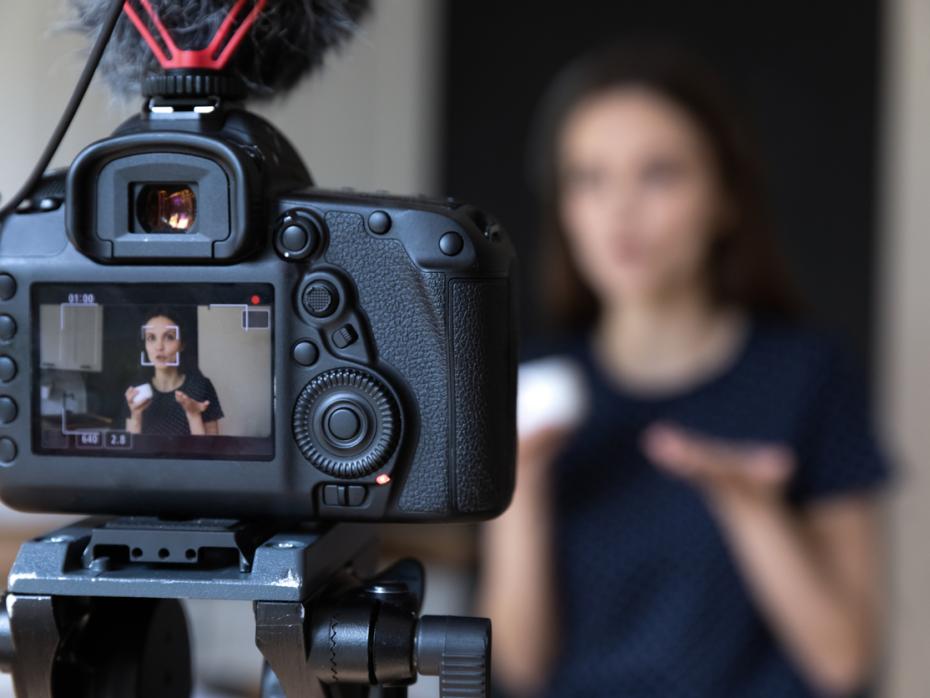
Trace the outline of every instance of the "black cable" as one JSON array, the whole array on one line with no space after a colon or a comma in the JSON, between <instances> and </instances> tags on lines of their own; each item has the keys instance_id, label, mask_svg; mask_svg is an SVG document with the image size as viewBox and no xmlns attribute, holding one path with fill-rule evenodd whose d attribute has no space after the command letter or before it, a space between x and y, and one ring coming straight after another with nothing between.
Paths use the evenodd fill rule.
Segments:
<instances>
[{"instance_id":1,"label":"black cable","mask_svg":"<svg viewBox=\"0 0 930 698\"><path fill-rule=\"evenodd\" d=\"M28 198L43 175L61 143L83 99L100 61L122 11L124 0L113 0L113 5L106 17L100 32L92 48L88 59L71 96L45 148L26 181L17 193L5 204L0 209L0 222L4 219Z\"/></svg>"}]
</instances>

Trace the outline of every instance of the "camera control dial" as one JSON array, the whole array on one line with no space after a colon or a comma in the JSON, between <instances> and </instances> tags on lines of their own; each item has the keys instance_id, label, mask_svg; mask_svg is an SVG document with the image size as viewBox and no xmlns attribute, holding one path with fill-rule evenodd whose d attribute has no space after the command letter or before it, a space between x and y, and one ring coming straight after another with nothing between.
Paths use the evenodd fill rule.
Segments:
<instances>
[{"instance_id":1,"label":"camera control dial","mask_svg":"<svg viewBox=\"0 0 930 698\"><path fill-rule=\"evenodd\" d=\"M330 370L319 375L304 387L297 400L293 416L294 437L304 457L320 470L329 475L342 478L356 478L371 474L383 466L389 458L397 441L398 421L397 407L390 393L378 379L364 371L346 368Z\"/></svg>"}]
</instances>

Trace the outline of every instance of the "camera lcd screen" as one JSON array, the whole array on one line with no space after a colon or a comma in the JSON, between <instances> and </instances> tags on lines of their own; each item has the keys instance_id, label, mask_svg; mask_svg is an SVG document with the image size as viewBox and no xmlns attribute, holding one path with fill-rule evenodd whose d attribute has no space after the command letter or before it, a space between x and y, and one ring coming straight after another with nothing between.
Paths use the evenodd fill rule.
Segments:
<instances>
[{"instance_id":1,"label":"camera lcd screen","mask_svg":"<svg viewBox=\"0 0 930 698\"><path fill-rule=\"evenodd\" d=\"M37 453L83 456L232 460L265 460L273 457L273 288L266 284L45 284L32 287L34 362L33 445Z\"/></svg>"}]
</instances>

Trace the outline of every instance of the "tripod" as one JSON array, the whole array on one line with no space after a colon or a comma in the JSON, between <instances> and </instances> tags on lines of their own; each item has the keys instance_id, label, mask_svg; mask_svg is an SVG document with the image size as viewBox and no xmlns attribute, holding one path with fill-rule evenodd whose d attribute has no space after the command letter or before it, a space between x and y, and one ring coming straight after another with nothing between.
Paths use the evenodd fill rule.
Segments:
<instances>
[{"instance_id":1,"label":"tripod","mask_svg":"<svg viewBox=\"0 0 930 698\"><path fill-rule=\"evenodd\" d=\"M18 698L188 698L192 685L189 637L180 598L253 601L256 643L265 658L261 698L402 698L418 675L439 675L442 698L489 696L490 622L485 619L419 615L424 589L423 567L415 560L402 560L375 576L377 546L369 526L350 524L280 530L263 525L224 520L169 521L147 518L88 519L23 544L12 567L4 610L0 610L0 669L11 673Z\"/></svg>"}]
</instances>

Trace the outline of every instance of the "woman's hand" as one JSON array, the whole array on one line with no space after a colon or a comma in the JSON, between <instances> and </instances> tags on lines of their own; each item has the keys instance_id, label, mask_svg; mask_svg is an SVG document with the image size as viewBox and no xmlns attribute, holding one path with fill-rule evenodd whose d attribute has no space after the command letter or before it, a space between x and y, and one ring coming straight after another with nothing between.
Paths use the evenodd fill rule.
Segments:
<instances>
[{"instance_id":1,"label":"woman's hand","mask_svg":"<svg viewBox=\"0 0 930 698\"><path fill-rule=\"evenodd\" d=\"M795 456L785 445L740 443L698 435L670 425L660 424L648 429L644 439L644 449L661 469L692 482L707 495L750 590L775 633L804 670L807 678L827 695L850 695L858 691L872 672L881 614L879 513L874 501L867 497L848 495L808 505L800 511L784 502L784 489L796 466Z\"/></svg>"},{"instance_id":2,"label":"woman's hand","mask_svg":"<svg viewBox=\"0 0 930 698\"><path fill-rule=\"evenodd\" d=\"M134 399L138 394L140 390L136 387L131 387L124 393L128 407L133 418L141 414L146 408L150 406L152 399L151 397L137 404L134 403Z\"/></svg>"},{"instance_id":3,"label":"woman's hand","mask_svg":"<svg viewBox=\"0 0 930 698\"><path fill-rule=\"evenodd\" d=\"M206 430L203 418L203 414L210 404L210 400L199 401L195 400L181 390L175 390L175 400L180 404L186 415L191 435L206 435Z\"/></svg>"},{"instance_id":4,"label":"woman's hand","mask_svg":"<svg viewBox=\"0 0 930 698\"><path fill-rule=\"evenodd\" d=\"M150 405L152 401L151 397L137 404L133 402L139 392L139 388L130 386L124 394L130 414L126 421L126 430L131 433L141 433L142 423L142 414Z\"/></svg>"},{"instance_id":5,"label":"woman's hand","mask_svg":"<svg viewBox=\"0 0 930 698\"><path fill-rule=\"evenodd\" d=\"M175 390L175 398L188 416L197 415L202 415L204 411L210 406L210 400L200 401L196 401L184 392L180 390Z\"/></svg>"},{"instance_id":6,"label":"woman's hand","mask_svg":"<svg viewBox=\"0 0 930 698\"><path fill-rule=\"evenodd\" d=\"M548 481L550 468L563 444L571 433L571 428L551 426L536 430L528 434L520 436L517 447L517 478L518 488L526 486L534 487Z\"/></svg>"},{"instance_id":7,"label":"woman's hand","mask_svg":"<svg viewBox=\"0 0 930 698\"><path fill-rule=\"evenodd\" d=\"M698 434L670 424L659 423L650 427L644 435L644 451L663 471L691 482L716 503L728 504L752 501L756 503L781 502L786 484L795 468L794 453L784 445L730 441Z\"/></svg>"}]
</instances>

